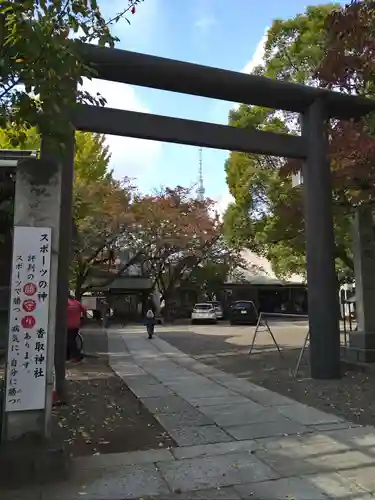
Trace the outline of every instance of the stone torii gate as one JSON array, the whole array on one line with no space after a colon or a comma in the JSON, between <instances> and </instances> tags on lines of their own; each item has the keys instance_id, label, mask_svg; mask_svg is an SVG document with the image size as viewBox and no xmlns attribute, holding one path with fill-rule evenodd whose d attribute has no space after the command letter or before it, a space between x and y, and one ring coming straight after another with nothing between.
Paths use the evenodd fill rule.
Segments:
<instances>
[{"instance_id":1,"label":"stone torii gate","mask_svg":"<svg viewBox=\"0 0 375 500\"><path fill-rule=\"evenodd\" d=\"M311 376L316 379L332 379L340 377L340 342L338 285L335 270L335 252L332 211L332 193L327 134L327 123L330 118L349 120L358 119L375 109L375 103L370 100L329 91L246 74L121 50L84 45L83 52L86 62L95 70L97 78L111 81L253 105L300 113L302 127L302 136L285 135L136 112L82 105L77 106L74 112L73 123L78 130L228 150L303 159L303 165L307 267Z\"/></svg>"},{"instance_id":2,"label":"stone torii gate","mask_svg":"<svg viewBox=\"0 0 375 500\"><path fill-rule=\"evenodd\" d=\"M330 118L347 120L360 118L375 109L375 103L370 100L300 85L138 53L83 44L81 48L85 62L95 70L95 76L100 79L240 103L300 113L302 125L302 136L292 136L170 117L85 105L76 105L70 117L77 130L243 152L301 159L304 163L305 225L307 264L311 375L316 379L334 379L340 377L340 343L338 287L334 264L335 254L332 209L331 177L328 153L327 122ZM16 198L28 201L21 204L16 203L15 225L52 227L52 241L49 335L46 404L45 410L11 412L6 415L4 439L13 439L31 431L47 436L53 383L53 350L55 328L61 330L57 337L59 348L63 353L65 332L64 309L55 305L65 303L68 286L69 248L71 239L70 216L73 170L73 140L67 145L65 156L55 159L48 149L48 138L43 138L41 148L41 160L19 162L17 173ZM60 358L61 369L65 369L64 359Z\"/></svg>"}]
</instances>

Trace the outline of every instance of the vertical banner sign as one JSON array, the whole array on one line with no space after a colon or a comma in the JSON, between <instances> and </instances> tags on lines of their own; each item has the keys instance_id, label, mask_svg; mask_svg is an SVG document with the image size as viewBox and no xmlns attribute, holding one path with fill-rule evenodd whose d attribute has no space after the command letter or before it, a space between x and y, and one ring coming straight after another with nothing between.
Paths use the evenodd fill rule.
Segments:
<instances>
[{"instance_id":1,"label":"vertical banner sign","mask_svg":"<svg viewBox=\"0 0 375 500\"><path fill-rule=\"evenodd\" d=\"M45 405L47 356L47 349L51 248L51 228L15 226L14 231L12 268L11 273L11 291L9 317L8 349L5 406L6 412L44 409Z\"/></svg>"}]
</instances>

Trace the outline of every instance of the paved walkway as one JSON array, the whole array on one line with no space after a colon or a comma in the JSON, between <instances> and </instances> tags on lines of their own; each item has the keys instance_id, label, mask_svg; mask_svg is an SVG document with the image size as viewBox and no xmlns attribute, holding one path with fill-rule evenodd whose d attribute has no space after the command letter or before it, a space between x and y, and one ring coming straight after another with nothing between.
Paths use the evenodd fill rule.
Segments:
<instances>
[{"instance_id":1,"label":"paved walkway","mask_svg":"<svg viewBox=\"0 0 375 500\"><path fill-rule=\"evenodd\" d=\"M259 500L285 499L304 500L336 499L347 500L369 500L375 498L375 428L355 426L333 415L326 414L196 361L159 338L149 341L140 332L128 333L124 330L109 330L109 346L111 366L172 436L179 446L173 449L97 456L75 460L73 479L69 486L47 488L37 496L16 496L17 500L75 500L79 498L90 500L120 500L137 498L184 499L228 499L253 498Z\"/></svg>"}]
</instances>

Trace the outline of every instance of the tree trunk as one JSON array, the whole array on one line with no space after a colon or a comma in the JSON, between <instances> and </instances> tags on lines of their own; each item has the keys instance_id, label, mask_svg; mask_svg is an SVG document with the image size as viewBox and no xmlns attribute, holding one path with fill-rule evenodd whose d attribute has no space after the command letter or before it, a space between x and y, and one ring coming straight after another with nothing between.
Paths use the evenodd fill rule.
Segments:
<instances>
[{"instance_id":1,"label":"tree trunk","mask_svg":"<svg viewBox=\"0 0 375 500\"><path fill-rule=\"evenodd\" d=\"M75 299L81 301L82 295L83 295L85 290L84 291L83 285L85 280L85 276L82 274L78 274L76 278L75 293Z\"/></svg>"},{"instance_id":2,"label":"tree trunk","mask_svg":"<svg viewBox=\"0 0 375 500\"><path fill-rule=\"evenodd\" d=\"M8 334L8 317L10 294L10 281L11 277L10 274L12 258L12 238L11 231L0 234L2 239L0 246L0 350L6 347Z\"/></svg>"},{"instance_id":3,"label":"tree trunk","mask_svg":"<svg viewBox=\"0 0 375 500\"><path fill-rule=\"evenodd\" d=\"M164 309L163 314L164 318L166 321L173 322L174 318L173 310L171 309L171 305L168 299L167 298L164 302Z\"/></svg>"},{"instance_id":4,"label":"tree trunk","mask_svg":"<svg viewBox=\"0 0 375 500\"><path fill-rule=\"evenodd\" d=\"M15 184L7 172L3 168L4 172L0 172L0 203L2 204L0 214L0 349L6 348L8 339L8 316L10 296L12 252L13 244L13 205ZM5 19L0 16L0 21Z\"/></svg>"},{"instance_id":5,"label":"tree trunk","mask_svg":"<svg viewBox=\"0 0 375 500\"><path fill-rule=\"evenodd\" d=\"M353 259L349 256L346 250L343 246L337 245L336 246L336 257L340 259L351 271L354 271L354 263Z\"/></svg>"}]
</instances>

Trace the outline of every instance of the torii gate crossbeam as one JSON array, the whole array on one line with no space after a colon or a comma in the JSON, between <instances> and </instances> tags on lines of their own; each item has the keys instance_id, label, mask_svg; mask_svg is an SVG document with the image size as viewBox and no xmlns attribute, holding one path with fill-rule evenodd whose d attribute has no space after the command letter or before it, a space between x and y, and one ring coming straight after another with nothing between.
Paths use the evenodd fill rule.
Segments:
<instances>
[{"instance_id":1,"label":"torii gate crossbeam","mask_svg":"<svg viewBox=\"0 0 375 500\"><path fill-rule=\"evenodd\" d=\"M290 136L168 117L88 106L77 106L73 113L73 122L77 128L82 130L223 149L304 159L305 225L309 314L311 375L317 379L332 379L340 377L340 343L338 285L335 270L335 250L333 226L331 177L329 163L327 123L330 118L341 119L357 119L375 110L375 101L316 88L272 80L264 77L245 74L138 53L83 44L80 49L86 63L93 68L93 77L111 81L265 107L295 112L302 116L303 136Z\"/></svg>"},{"instance_id":2,"label":"torii gate crossbeam","mask_svg":"<svg viewBox=\"0 0 375 500\"><path fill-rule=\"evenodd\" d=\"M116 135L210 148L244 152L249 152L277 156L301 159L305 159L307 154L306 141L303 137L279 134L257 130L241 129L229 126L138 112L86 105L78 105L74 111L73 122L78 130L112 135Z\"/></svg>"}]
</instances>

